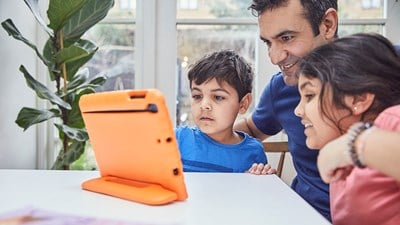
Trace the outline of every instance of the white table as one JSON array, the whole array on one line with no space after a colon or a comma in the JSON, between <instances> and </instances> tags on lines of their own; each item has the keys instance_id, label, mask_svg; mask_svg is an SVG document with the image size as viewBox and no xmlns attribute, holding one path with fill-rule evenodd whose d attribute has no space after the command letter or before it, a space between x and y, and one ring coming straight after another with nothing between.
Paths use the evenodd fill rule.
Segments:
<instances>
[{"instance_id":1,"label":"white table","mask_svg":"<svg viewBox=\"0 0 400 225\"><path fill-rule=\"evenodd\" d=\"M140 224L171 224L204 225L208 224L229 225L250 225L265 224L278 225L282 224L295 225L331 224L301 198L275 175L259 176L249 174L219 173L185 173L185 180L189 197L186 201L174 203L162 206L150 206L88 191L82 190L80 185L83 181L98 176L98 171L62 171L40 170L0 170L0 214L19 209L29 206L46 210L77 215L136 222Z\"/></svg>"}]
</instances>

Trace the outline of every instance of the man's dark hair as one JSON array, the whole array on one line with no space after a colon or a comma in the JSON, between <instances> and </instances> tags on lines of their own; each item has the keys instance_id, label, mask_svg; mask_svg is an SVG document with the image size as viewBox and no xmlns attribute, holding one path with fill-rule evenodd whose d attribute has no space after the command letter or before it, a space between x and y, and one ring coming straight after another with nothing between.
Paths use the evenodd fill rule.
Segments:
<instances>
[{"instance_id":1,"label":"man's dark hair","mask_svg":"<svg viewBox=\"0 0 400 225\"><path fill-rule=\"evenodd\" d=\"M253 15L257 17L261 15L264 11L268 10L272 10L280 7L284 7L288 5L290 1L300 1L304 9L304 16L309 22L312 28L314 35L315 36L319 35L319 26L323 20L326 11L330 8L337 10L337 0L253 0L252 4L247 8L251 10ZM337 37L337 29L335 35Z\"/></svg>"},{"instance_id":2,"label":"man's dark hair","mask_svg":"<svg viewBox=\"0 0 400 225\"><path fill-rule=\"evenodd\" d=\"M219 84L226 82L234 88L237 92L239 97L239 102L247 93L251 93L252 89L253 76L253 71L250 65L246 61L243 57L239 56L235 51L231 50L222 50L206 55L198 61L193 65L191 67L188 73L188 77L190 84L191 89L193 81L197 85L198 85L211 80L215 78Z\"/></svg>"}]
</instances>

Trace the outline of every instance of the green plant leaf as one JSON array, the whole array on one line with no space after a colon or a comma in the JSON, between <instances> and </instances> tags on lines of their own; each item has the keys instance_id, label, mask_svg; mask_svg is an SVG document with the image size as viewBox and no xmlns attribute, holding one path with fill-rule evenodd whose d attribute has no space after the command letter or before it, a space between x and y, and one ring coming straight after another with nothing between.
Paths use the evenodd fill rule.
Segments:
<instances>
[{"instance_id":1,"label":"green plant leaf","mask_svg":"<svg viewBox=\"0 0 400 225\"><path fill-rule=\"evenodd\" d=\"M51 169L60 170L64 169L66 165L68 167L71 163L77 160L83 154L85 147L86 142L73 141L68 147L66 153L62 150L59 153L55 162L51 168Z\"/></svg>"},{"instance_id":2,"label":"green plant leaf","mask_svg":"<svg viewBox=\"0 0 400 225\"><path fill-rule=\"evenodd\" d=\"M86 4L75 14L69 19L63 30L64 34L65 40L77 40L88 30L94 25L96 24L106 16L108 12L114 5L114 0L87 0Z\"/></svg>"},{"instance_id":3,"label":"green plant leaf","mask_svg":"<svg viewBox=\"0 0 400 225\"><path fill-rule=\"evenodd\" d=\"M81 92L83 88L84 89L89 88L94 90L96 88L102 85L106 82L107 78L106 76L102 75L98 75L94 77L90 78L89 77L89 73L88 69L84 69L80 71L79 71L73 79L69 84L68 86L67 95L71 93L77 92Z\"/></svg>"},{"instance_id":4,"label":"green plant leaf","mask_svg":"<svg viewBox=\"0 0 400 225\"><path fill-rule=\"evenodd\" d=\"M68 150L64 157L64 164L69 165L78 159L83 153L85 148L85 142L81 142L75 141L68 147Z\"/></svg>"},{"instance_id":5,"label":"green plant leaf","mask_svg":"<svg viewBox=\"0 0 400 225\"><path fill-rule=\"evenodd\" d=\"M60 116L60 113L56 110L41 110L32 108L24 107L20 110L20 111L15 122L20 127L24 129L24 131L34 124L37 124L47 120L51 118L58 117Z\"/></svg>"},{"instance_id":6,"label":"green plant leaf","mask_svg":"<svg viewBox=\"0 0 400 225\"><path fill-rule=\"evenodd\" d=\"M50 0L49 5L47 12L48 20L49 18L50 23L48 26L56 33L58 33L63 27L65 23L69 20L71 16L78 12L87 2L87 0Z\"/></svg>"},{"instance_id":7,"label":"green plant leaf","mask_svg":"<svg viewBox=\"0 0 400 225\"><path fill-rule=\"evenodd\" d=\"M79 60L88 56L91 55L96 52L98 48L95 44L90 41L86 40L80 40L74 44L69 46L69 47L62 49L55 55L56 59L56 62L60 64L62 63L66 63Z\"/></svg>"},{"instance_id":8,"label":"green plant leaf","mask_svg":"<svg viewBox=\"0 0 400 225\"><path fill-rule=\"evenodd\" d=\"M68 126L64 124L55 124L55 125L58 129L58 130L66 135L70 138L79 141L84 141L88 140L88 136L86 130L84 129L75 128Z\"/></svg>"},{"instance_id":9,"label":"green plant leaf","mask_svg":"<svg viewBox=\"0 0 400 225\"><path fill-rule=\"evenodd\" d=\"M23 73L26 80L28 86L36 92L36 94L39 98L49 100L50 102L66 109L71 109L71 107L68 103L63 100L58 96L52 92L44 85L39 82L33 78L25 68L22 64L20 67L20 71Z\"/></svg>"},{"instance_id":10,"label":"green plant leaf","mask_svg":"<svg viewBox=\"0 0 400 225\"><path fill-rule=\"evenodd\" d=\"M54 35L52 30L48 28L42 17L40 13L40 9L39 7L38 0L24 0L25 3L29 8L35 17L38 22L48 34L51 37L55 36Z\"/></svg>"},{"instance_id":11,"label":"green plant leaf","mask_svg":"<svg viewBox=\"0 0 400 225\"><path fill-rule=\"evenodd\" d=\"M8 34L17 40L21 41L27 45L35 51L37 56L41 59L46 66L50 65L49 64L49 60L48 62L40 53L36 46L23 36L14 24L12 20L11 19L7 19L1 23L2 27L6 30Z\"/></svg>"}]
</instances>

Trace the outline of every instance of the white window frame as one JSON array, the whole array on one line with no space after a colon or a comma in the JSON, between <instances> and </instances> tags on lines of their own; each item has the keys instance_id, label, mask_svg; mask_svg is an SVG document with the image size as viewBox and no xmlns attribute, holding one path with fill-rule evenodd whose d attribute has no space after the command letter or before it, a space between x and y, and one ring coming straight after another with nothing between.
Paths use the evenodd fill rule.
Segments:
<instances>
[{"instance_id":1,"label":"white window frame","mask_svg":"<svg viewBox=\"0 0 400 225\"><path fill-rule=\"evenodd\" d=\"M182 24L218 24L222 25L239 24L257 25L257 18L233 19L224 18L212 19L176 19L177 4L176 0L137 0L136 7L137 5L136 21L125 21L125 23L136 23L135 32L135 75L135 88L156 88L161 90L165 95L172 121L175 121L176 103L176 70L177 48L177 33L176 26ZM400 2L397 0L385 0L384 5L384 18L380 19L348 19L339 21L339 24L348 25L384 25L383 34L394 43L400 44ZM37 147L37 162L38 168L48 168L49 163L54 156L54 144L51 143L53 131L52 125L43 126L38 126ZM266 52L264 44L259 40L258 35L254 35L257 40L256 45L256 73L259 74L271 75L278 71L277 67L271 64ZM255 83L255 98L256 104L259 95L270 78L266 76L257 76ZM112 21L104 21L107 23L112 23ZM42 135L44 130L47 135Z\"/></svg>"}]
</instances>

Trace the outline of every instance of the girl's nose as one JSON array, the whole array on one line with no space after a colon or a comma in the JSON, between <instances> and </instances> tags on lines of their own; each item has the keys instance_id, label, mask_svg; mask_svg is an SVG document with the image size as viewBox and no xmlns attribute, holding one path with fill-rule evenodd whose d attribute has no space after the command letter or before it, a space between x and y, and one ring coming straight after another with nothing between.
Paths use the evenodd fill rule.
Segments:
<instances>
[{"instance_id":1,"label":"girl's nose","mask_svg":"<svg viewBox=\"0 0 400 225\"><path fill-rule=\"evenodd\" d=\"M294 114L299 117L302 117L304 115L303 108L301 104L301 102L299 102L299 103L294 110Z\"/></svg>"}]
</instances>

